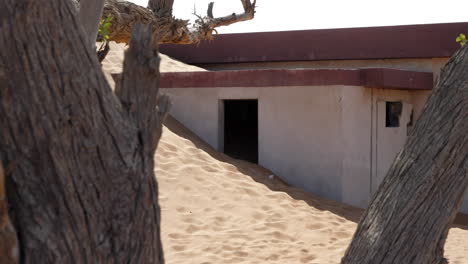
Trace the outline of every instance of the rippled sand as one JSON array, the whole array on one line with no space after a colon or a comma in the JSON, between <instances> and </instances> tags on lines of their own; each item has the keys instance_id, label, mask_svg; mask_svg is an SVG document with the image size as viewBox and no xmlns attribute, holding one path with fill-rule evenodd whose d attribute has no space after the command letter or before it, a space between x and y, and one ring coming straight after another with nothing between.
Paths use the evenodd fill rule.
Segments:
<instances>
[{"instance_id":1,"label":"rippled sand","mask_svg":"<svg viewBox=\"0 0 468 264\"><path fill-rule=\"evenodd\" d=\"M232 159L214 150L172 118L168 119L156 156L156 174L160 187L160 202L162 209L162 234L167 263L202 263L206 264L233 263L319 263L324 264L339 263L351 239L362 210L308 194L298 189L289 187L277 177L270 179L271 172L256 165ZM468 263L468 227L459 226L452 228L446 246L446 254L453 264L461 264Z\"/></svg>"}]
</instances>

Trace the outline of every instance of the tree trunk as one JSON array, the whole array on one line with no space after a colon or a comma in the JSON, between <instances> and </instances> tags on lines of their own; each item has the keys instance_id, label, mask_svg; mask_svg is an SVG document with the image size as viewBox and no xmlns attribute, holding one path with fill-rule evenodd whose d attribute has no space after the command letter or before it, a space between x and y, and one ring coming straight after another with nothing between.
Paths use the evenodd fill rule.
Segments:
<instances>
[{"instance_id":1,"label":"tree trunk","mask_svg":"<svg viewBox=\"0 0 468 264\"><path fill-rule=\"evenodd\" d=\"M119 88L119 98L114 94L106 81L94 52L86 48L86 41L77 19L71 1L55 0L2 0L0 4L0 92L0 159L5 164L17 164L7 177L8 195L11 208L11 217L18 234L21 263L164 263L160 237L160 210L158 204L158 191L154 173L154 153L161 134L161 125L167 109L167 98L158 99L159 59L150 31L138 26L126 55L124 79ZM161 104L159 111L155 111L158 100ZM125 76L138 76L133 79Z\"/></svg>"},{"instance_id":2,"label":"tree trunk","mask_svg":"<svg viewBox=\"0 0 468 264\"><path fill-rule=\"evenodd\" d=\"M468 185L468 45L466 45L452 57L442 71L441 77L408 139L402 151L397 157L375 195L359 224L350 246L342 260L343 264L432 264L447 263L443 256L445 243L450 226L456 215Z\"/></svg>"}]
</instances>

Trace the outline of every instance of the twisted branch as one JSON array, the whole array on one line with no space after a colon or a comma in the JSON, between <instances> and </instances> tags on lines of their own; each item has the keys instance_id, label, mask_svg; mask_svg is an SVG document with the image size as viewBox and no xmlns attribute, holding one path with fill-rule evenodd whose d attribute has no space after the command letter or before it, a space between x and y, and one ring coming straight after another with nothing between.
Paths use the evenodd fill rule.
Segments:
<instances>
[{"instance_id":1,"label":"twisted branch","mask_svg":"<svg viewBox=\"0 0 468 264\"><path fill-rule=\"evenodd\" d=\"M233 13L227 16L217 18L213 18L212 12L214 3L212 1L209 5L208 9L207 16L202 18L198 16L199 17L195 22L196 34L198 34L198 37L201 41L202 39L209 40L213 39L213 31L215 31L215 28L222 26L227 26L239 22L250 20L254 18L256 0L253 1L253 3L249 0L241 0L242 4L244 8L244 13L238 14Z\"/></svg>"},{"instance_id":2,"label":"twisted branch","mask_svg":"<svg viewBox=\"0 0 468 264\"><path fill-rule=\"evenodd\" d=\"M159 16L172 16L172 11L174 0L149 0L148 4L148 8L153 11L153 12Z\"/></svg>"},{"instance_id":3,"label":"twisted branch","mask_svg":"<svg viewBox=\"0 0 468 264\"><path fill-rule=\"evenodd\" d=\"M121 43L128 43L131 35L131 30L135 24L140 24L149 25L155 37L155 41L159 43L190 44L198 43L202 40L211 40L213 37L213 33L217 27L230 25L234 23L254 19L256 0L252 2L249 0L240 0L244 8L244 13L240 14L232 14L224 17L214 18L212 13L213 5L209 5L207 16L203 17L199 16L192 27L189 27L189 21L185 20L177 19L172 16L172 6L173 0L155 0L149 2L149 8L142 7L126 1L120 0L107 0L104 7L103 18L111 14L113 18L112 25L110 29L111 33L109 40Z\"/></svg>"}]
</instances>

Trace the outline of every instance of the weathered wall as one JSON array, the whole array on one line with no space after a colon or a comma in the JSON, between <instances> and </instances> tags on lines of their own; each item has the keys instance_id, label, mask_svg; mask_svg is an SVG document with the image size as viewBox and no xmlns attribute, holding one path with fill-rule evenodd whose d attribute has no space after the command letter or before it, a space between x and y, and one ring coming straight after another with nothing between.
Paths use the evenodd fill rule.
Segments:
<instances>
[{"instance_id":1,"label":"weathered wall","mask_svg":"<svg viewBox=\"0 0 468 264\"><path fill-rule=\"evenodd\" d=\"M344 202L343 198L342 169L343 152L342 108L340 102L343 98L343 86L321 86L311 87L263 88L259 95L259 158L260 164L270 169L282 177L291 184L305 189L318 195ZM364 187L367 182L363 182Z\"/></svg>"},{"instance_id":2,"label":"weathered wall","mask_svg":"<svg viewBox=\"0 0 468 264\"><path fill-rule=\"evenodd\" d=\"M413 92L382 89L372 89L372 130L371 143L372 147L371 152L372 156L371 171L372 177L371 188L372 194L376 191L390 167L396 155L400 152L403 147L409 132L412 127L410 123L411 115L414 109L414 103L412 99L417 97ZM402 112L400 118L400 125L397 127L386 127L386 102L401 102L403 106ZM414 112L414 117L418 117L419 113Z\"/></svg>"},{"instance_id":3,"label":"weathered wall","mask_svg":"<svg viewBox=\"0 0 468 264\"><path fill-rule=\"evenodd\" d=\"M341 138L342 142L341 151L343 152L342 163L342 185L344 186L342 194L343 201L350 204L361 207L367 206L371 193L371 153L371 148L372 144L371 135L372 113L372 89L361 87L357 87L348 86L342 88L342 98L341 102L336 102L342 106L341 116L342 130Z\"/></svg>"},{"instance_id":4,"label":"weathered wall","mask_svg":"<svg viewBox=\"0 0 468 264\"><path fill-rule=\"evenodd\" d=\"M284 179L291 184L305 189L318 195L357 206L365 207L377 185L395 156L403 145L406 135L410 111L414 109L414 121L416 121L428 93L427 91L415 91L376 89L354 86L312 86L306 87L225 88L205 88L161 89L172 97L174 104L171 114L216 149L222 150L222 100L231 99L258 99L259 163ZM377 109L386 101L402 101L405 106L400 128L384 128L385 112ZM463 212L468 212L468 200L463 207Z\"/></svg>"},{"instance_id":5,"label":"weathered wall","mask_svg":"<svg viewBox=\"0 0 468 264\"><path fill-rule=\"evenodd\" d=\"M323 86L321 87L286 87L252 88L227 88L163 89L170 95L174 102L173 115L215 148L220 149L219 141L221 136L219 126L220 120L219 111L221 100L230 99L258 99L259 141L259 163L281 176L290 183L320 195L342 201L342 147L342 108L339 103L343 98L343 86ZM361 185L369 185L364 181ZM365 200L363 197L356 200ZM363 180L368 181L368 177Z\"/></svg>"}]
</instances>

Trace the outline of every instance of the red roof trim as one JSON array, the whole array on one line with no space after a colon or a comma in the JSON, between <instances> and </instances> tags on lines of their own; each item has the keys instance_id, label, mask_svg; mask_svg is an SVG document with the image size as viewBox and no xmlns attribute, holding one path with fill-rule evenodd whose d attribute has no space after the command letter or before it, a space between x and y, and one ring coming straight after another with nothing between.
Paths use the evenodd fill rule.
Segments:
<instances>
[{"instance_id":1,"label":"red roof trim","mask_svg":"<svg viewBox=\"0 0 468 264\"><path fill-rule=\"evenodd\" d=\"M369 68L365 69L303 69L299 70L291 69L245 70L239 71L192 72L170 72L161 74L160 88L205 88L228 87L257 87L300 86L340 85L364 86L369 87L393 89L426 90L433 88L433 74L430 72L420 72L378 68Z\"/></svg>"},{"instance_id":2,"label":"red roof trim","mask_svg":"<svg viewBox=\"0 0 468 264\"><path fill-rule=\"evenodd\" d=\"M163 53L189 64L261 62L300 61L368 59L415 58L449 57L459 48L459 44L455 42L455 38L461 33L468 34L468 23L446 23L444 24L431 24L398 26L334 29L307 30L295 31L249 33L217 35L213 41L204 41L197 45L161 45L159 50Z\"/></svg>"}]
</instances>

